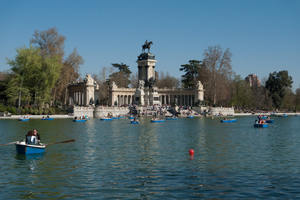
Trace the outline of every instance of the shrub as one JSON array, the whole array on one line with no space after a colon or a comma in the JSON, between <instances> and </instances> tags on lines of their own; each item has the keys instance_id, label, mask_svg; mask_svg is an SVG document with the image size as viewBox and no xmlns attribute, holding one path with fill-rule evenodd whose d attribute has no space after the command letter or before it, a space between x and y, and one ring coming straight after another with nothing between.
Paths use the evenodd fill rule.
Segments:
<instances>
[{"instance_id":1,"label":"shrub","mask_svg":"<svg viewBox=\"0 0 300 200\"><path fill-rule=\"evenodd\" d=\"M25 109L21 108L21 112L23 116L24 115L27 113Z\"/></svg>"},{"instance_id":2,"label":"shrub","mask_svg":"<svg viewBox=\"0 0 300 200\"><path fill-rule=\"evenodd\" d=\"M49 112L49 109L47 108L45 108L43 112L46 116Z\"/></svg>"},{"instance_id":3,"label":"shrub","mask_svg":"<svg viewBox=\"0 0 300 200\"><path fill-rule=\"evenodd\" d=\"M38 110L38 114L41 115L43 114L43 109L41 108L39 109Z\"/></svg>"},{"instance_id":4,"label":"shrub","mask_svg":"<svg viewBox=\"0 0 300 200\"><path fill-rule=\"evenodd\" d=\"M29 112L30 114L34 114L34 109L31 107L30 106Z\"/></svg>"},{"instance_id":5,"label":"shrub","mask_svg":"<svg viewBox=\"0 0 300 200\"><path fill-rule=\"evenodd\" d=\"M49 113L53 115L54 113L55 115L55 109L53 108L49 108Z\"/></svg>"},{"instance_id":6,"label":"shrub","mask_svg":"<svg viewBox=\"0 0 300 200\"><path fill-rule=\"evenodd\" d=\"M2 104L0 104L0 112L2 112L7 111L6 107Z\"/></svg>"},{"instance_id":7,"label":"shrub","mask_svg":"<svg viewBox=\"0 0 300 200\"><path fill-rule=\"evenodd\" d=\"M17 110L16 107L7 107L7 111L11 113L12 114L17 114Z\"/></svg>"},{"instance_id":8,"label":"shrub","mask_svg":"<svg viewBox=\"0 0 300 200\"><path fill-rule=\"evenodd\" d=\"M36 108L34 108L34 113L36 116L39 112L40 111Z\"/></svg>"},{"instance_id":9,"label":"shrub","mask_svg":"<svg viewBox=\"0 0 300 200\"><path fill-rule=\"evenodd\" d=\"M24 109L25 109L25 113L27 113L27 115L30 111L30 107L25 106Z\"/></svg>"}]
</instances>

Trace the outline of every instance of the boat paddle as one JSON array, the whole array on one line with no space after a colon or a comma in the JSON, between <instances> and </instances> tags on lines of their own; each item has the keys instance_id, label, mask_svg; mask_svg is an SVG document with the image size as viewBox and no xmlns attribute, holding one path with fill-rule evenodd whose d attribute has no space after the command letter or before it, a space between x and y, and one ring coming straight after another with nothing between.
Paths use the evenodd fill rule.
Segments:
<instances>
[{"instance_id":1,"label":"boat paddle","mask_svg":"<svg viewBox=\"0 0 300 200\"><path fill-rule=\"evenodd\" d=\"M13 142L5 144L0 145L0 146L4 146L16 143L19 141L14 141L16 142Z\"/></svg>"},{"instance_id":2,"label":"boat paddle","mask_svg":"<svg viewBox=\"0 0 300 200\"><path fill-rule=\"evenodd\" d=\"M60 142L45 144L46 145L50 145L63 143L74 142L75 142L75 139L71 139L73 140L69 140Z\"/></svg>"}]
</instances>

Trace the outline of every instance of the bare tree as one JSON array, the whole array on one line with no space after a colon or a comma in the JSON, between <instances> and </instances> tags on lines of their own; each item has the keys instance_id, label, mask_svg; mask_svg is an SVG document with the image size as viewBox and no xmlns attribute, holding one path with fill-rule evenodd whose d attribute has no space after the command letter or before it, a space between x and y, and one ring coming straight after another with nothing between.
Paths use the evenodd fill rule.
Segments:
<instances>
[{"instance_id":1,"label":"bare tree","mask_svg":"<svg viewBox=\"0 0 300 200\"><path fill-rule=\"evenodd\" d=\"M204 66L203 70L206 72L209 77L209 81L206 84L206 91L211 91L213 102L215 104L228 93L229 87L228 80L230 80L232 75L232 71L231 62L232 53L230 52L229 48L227 49L223 52L222 48L218 45L216 46L212 46L208 47L208 49L204 51L203 55L204 57L203 62ZM223 87L226 86L226 88Z\"/></svg>"}]
</instances>

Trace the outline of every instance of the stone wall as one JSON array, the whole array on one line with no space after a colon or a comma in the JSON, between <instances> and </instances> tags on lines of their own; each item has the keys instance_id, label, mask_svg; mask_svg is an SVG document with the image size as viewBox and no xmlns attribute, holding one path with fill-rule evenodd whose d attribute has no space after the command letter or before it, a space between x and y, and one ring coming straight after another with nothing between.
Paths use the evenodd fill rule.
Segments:
<instances>
[{"instance_id":1,"label":"stone wall","mask_svg":"<svg viewBox=\"0 0 300 200\"><path fill-rule=\"evenodd\" d=\"M232 107L212 107L211 110L211 115L219 115L217 114L226 115L234 115L234 108Z\"/></svg>"},{"instance_id":2,"label":"stone wall","mask_svg":"<svg viewBox=\"0 0 300 200\"><path fill-rule=\"evenodd\" d=\"M97 107L94 111L94 117L96 118L100 118L108 115L108 113L112 114L113 116L120 115L124 115L129 114L130 111L129 108L125 107Z\"/></svg>"},{"instance_id":3,"label":"stone wall","mask_svg":"<svg viewBox=\"0 0 300 200\"><path fill-rule=\"evenodd\" d=\"M74 107L73 110L74 112L74 116L89 116L87 117L93 118L94 116L94 108L92 107Z\"/></svg>"}]
</instances>

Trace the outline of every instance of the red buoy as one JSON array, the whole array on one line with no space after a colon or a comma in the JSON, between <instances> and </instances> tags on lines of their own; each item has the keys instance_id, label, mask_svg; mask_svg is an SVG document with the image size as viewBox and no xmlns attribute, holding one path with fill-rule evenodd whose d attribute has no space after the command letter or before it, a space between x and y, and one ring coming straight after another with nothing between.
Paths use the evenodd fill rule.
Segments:
<instances>
[{"instance_id":1,"label":"red buoy","mask_svg":"<svg viewBox=\"0 0 300 200\"><path fill-rule=\"evenodd\" d=\"M194 155L194 150L192 148L189 152L189 155Z\"/></svg>"}]
</instances>

